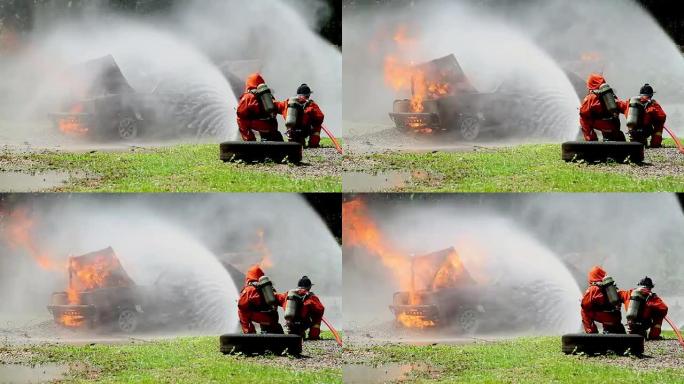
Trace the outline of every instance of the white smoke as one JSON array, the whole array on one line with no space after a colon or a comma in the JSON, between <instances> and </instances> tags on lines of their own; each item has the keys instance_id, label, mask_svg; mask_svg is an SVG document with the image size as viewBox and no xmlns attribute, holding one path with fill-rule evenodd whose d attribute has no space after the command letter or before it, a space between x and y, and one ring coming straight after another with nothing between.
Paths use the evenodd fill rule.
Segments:
<instances>
[{"instance_id":1,"label":"white smoke","mask_svg":"<svg viewBox=\"0 0 684 384\"><path fill-rule=\"evenodd\" d=\"M46 197L24 198L18 206L28 208L36 223L34 238L39 247L61 263L66 263L68 255L78 255L111 246L121 261L123 267L137 285L147 287L162 297L171 291L183 291L186 305L175 310L194 313L192 331L207 334L234 331L237 325L237 297L242 281L234 281L221 263L229 263L243 272L251 265L261 261L261 254L253 251L257 230L264 230L266 244L272 254L273 267L266 269L279 291L294 288L302 275L307 274L315 284L314 291L321 296L328 310L326 314L333 322L340 319L339 291L341 286L340 248L320 218L300 196L285 194L265 194L163 195L57 195ZM0 314L8 314L46 317L50 293L65 290L67 282L66 271L42 270L25 250L13 248L5 241L3 231L0 244Z\"/></svg>"},{"instance_id":2,"label":"white smoke","mask_svg":"<svg viewBox=\"0 0 684 384\"><path fill-rule=\"evenodd\" d=\"M0 71L3 76L2 92L14 96L2 101L0 108L0 137L9 142L50 142L54 144L70 142L54 133L47 117L49 113L60 111L71 81L64 75L78 63L111 54L134 89L142 93L157 92L173 96L175 103L170 110L163 108L156 114L172 118L180 128L180 132L170 132L167 123L155 128L153 137L196 139L216 141L237 138L237 127L235 119L236 96L218 68L225 60L255 59L263 64L251 70L262 72L280 100L291 96L301 83L308 82L314 91L314 96L325 113L328 127L339 133L341 110L341 52L314 33L311 28L318 20L308 19L285 2L204 1L200 2L181 2L168 14L142 18L113 13L97 3L83 9L80 15L55 12L55 7L45 6L37 9L34 29L20 56L0 58ZM282 34L287 30L289 38Z\"/></svg>"},{"instance_id":3,"label":"white smoke","mask_svg":"<svg viewBox=\"0 0 684 384\"><path fill-rule=\"evenodd\" d=\"M516 227L515 223L502 215L486 211L481 212L444 203L434 203L403 205L398 201L395 205L375 208L374 216L390 243L409 255L422 255L453 246L461 257L465 268L477 282L477 287L484 297L496 296L499 308L489 308L499 315L486 315L491 322L495 316L500 324L494 333L558 334L577 330L579 325L579 305L580 291L573 277L555 253L538 241L529 233ZM392 314L386 309L392 298L392 292L401 288L390 278L391 274L376 263L373 256L358 250L347 260L346 250L343 277L345 281L345 322L357 325L390 320Z\"/></svg>"}]
</instances>

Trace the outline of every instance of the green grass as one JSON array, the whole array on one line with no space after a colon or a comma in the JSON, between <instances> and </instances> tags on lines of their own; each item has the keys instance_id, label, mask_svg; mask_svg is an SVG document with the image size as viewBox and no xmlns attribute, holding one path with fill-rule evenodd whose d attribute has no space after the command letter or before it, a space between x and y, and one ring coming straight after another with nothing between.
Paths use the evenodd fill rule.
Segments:
<instances>
[{"instance_id":1,"label":"green grass","mask_svg":"<svg viewBox=\"0 0 684 384\"><path fill-rule=\"evenodd\" d=\"M607 165L616 169L584 164L566 163L560 159L560 147L556 144L533 144L474 152L397 153L380 153L365 156L385 169L407 171L425 171L432 177L413 180L409 185L398 188L402 191L458 192L623 192L662 191L684 191L684 175L651 177L639 177L619 173L617 164ZM673 146L674 142L666 140L665 145Z\"/></svg>"},{"instance_id":2,"label":"green grass","mask_svg":"<svg viewBox=\"0 0 684 384\"><path fill-rule=\"evenodd\" d=\"M439 345L421 346L394 345L370 347L376 357L374 363L400 362L404 363L429 365L441 371L437 378L428 374L417 369L412 371L411 375L416 382L453 383L599 383L660 383L684 381L684 368L641 371L593 361L591 357L564 355L561 351L560 337L536 337L515 339L510 341L472 344L457 346ZM630 359L635 357L612 356L616 359ZM674 337L671 331L666 337Z\"/></svg>"},{"instance_id":3,"label":"green grass","mask_svg":"<svg viewBox=\"0 0 684 384\"><path fill-rule=\"evenodd\" d=\"M247 164L224 163L219 160L218 146L214 144L205 145L182 145L152 149L136 152L97 152L91 153L47 152L18 155L29 161L33 168L67 171L94 176L84 179L79 177L71 178L68 184L58 191L95 192L285 192L335 192L341 190L341 176L304 177L297 178L273 171L265 171L263 167L258 170ZM330 145L324 141L323 145Z\"/></svg>"},{"instance_id":4,"label":"green grass","mask_svg":"<svg viewBox=\"0 0 684 384\"><path fill-rule=\"evenodd\" d=\"M24 351L31 354L33 364L49 362L76 364L77 368L71 370L66 378L68 382L87 383L263 383L342 383L341 369L297 370L283 363L285 368L258 363L247 357L222 355L219 351L218 337L193 337L156 342L120 345L106 345L100 344L80 346L66 345L40 345L9 347L3 349L11 351ZM278 357L272 356L271 359L295 359L292 357Z\"/></svg>"}]
</instances>

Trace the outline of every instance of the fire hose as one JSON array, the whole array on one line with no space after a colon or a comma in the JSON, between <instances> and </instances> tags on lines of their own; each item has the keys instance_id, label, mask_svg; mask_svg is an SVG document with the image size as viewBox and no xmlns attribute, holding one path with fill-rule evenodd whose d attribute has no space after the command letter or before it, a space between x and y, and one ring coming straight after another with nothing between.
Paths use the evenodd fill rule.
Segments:
<instances>
[{"instance_id":1,"label":"fire hose","mask_svg":"<svg viewBox=\"0 0 684 384\"><path fill-rule=\"evenodd\" d=\"M673 131L668 128L669 127L664 126L664 128L673 139L674 140L679 152L683 154L684 154L684 147L678 138L674 133Z\"/></svg>"},{"instance_id":2,"label":"fire hose","mask_svg":"<svg viewBox=\"0 0 684 384\"><path fill-rule=\"evenodd\" d=\"M672 328L676 335L678 339L680 345L684 347L684 339L679 329L670 318L666 316L665 319Z\"/></svg>"},{"instance_id":3,"label":"fire hose","mask_svg":"<svg viewBox=\"0 0 684 384\"><path fill-rule=\"evenodd\" d=\"M333 334L336 340L337 343L341 348L343 345L342 341L338 333L334 327L329 323L325 317L323 317L322 320L325 324L330 330Z\"/></svg>"},{"instance_id":4,"label":"fire hose","mask_svg":"<svg viewBox=\"0 0 684 384\"><path fill-rule=\"evenodd\" d=\"M337 140L333 134L324 126L322 126L323 131L325 132L332 141L335 146L336 150L339 154L343 154L343 151Z\"/></svg>"}]
</instances>

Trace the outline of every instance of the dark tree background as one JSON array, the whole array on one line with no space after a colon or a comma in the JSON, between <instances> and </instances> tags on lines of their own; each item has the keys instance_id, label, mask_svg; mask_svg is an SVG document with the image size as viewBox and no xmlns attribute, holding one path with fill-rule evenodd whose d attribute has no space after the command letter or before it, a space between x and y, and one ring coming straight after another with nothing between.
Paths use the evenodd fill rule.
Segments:
<instances>
[{"instance_id":1,"label":"dark tree background","mask_svg":"<svg viewBox=\"0 0 684 384\"><path fill-rule=\"evenodd\" d=\"M0 0L0 33L4 28L20 34L31 30L33 26L34 14L34 8L38 6L50 7L54 11L66 14L79 11L83 7L93 2L89 0ZM175 4L186 0L103 0L102 2L112 9L123 12L128 12L140 15L158 14L170 11ZM331 11L329 17L321 23L318 33L333 44L341 48L342 40L341 20L342 14L341 0L322 0L329 6Z\"/></svg>"}]
</instances>

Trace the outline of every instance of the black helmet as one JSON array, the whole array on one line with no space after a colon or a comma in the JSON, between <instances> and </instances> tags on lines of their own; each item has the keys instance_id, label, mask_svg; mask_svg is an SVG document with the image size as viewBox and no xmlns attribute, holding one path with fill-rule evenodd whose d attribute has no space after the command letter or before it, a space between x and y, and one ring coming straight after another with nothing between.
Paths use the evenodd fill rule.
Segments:
<instances>
[{"instance_id":1,"label":"black helmet","mask_svg":"<svg viewBox=\"0 0 684 384\"><path fill-rule=\"evenodd\" d=\"M647 83L643 85L640 90L640 94L643 95L653 96L654 92L655 93L651 85Z\"/></svg>"},{"instance_id":2,"label":"black helmet","mask_svg":"<svg viewBox=\"0 0 684 384\"><path fill-rule=\"evenodd\" d=\"M644 278L640 280L638 284L639 286L643 286L649 288L649 289L654 287L654 285L652 281L652 279L647 276L644 277Z\"/></svg>"},{"instance_id":3,"label":"black helmet","mask_svg":"<svg viewBox=\"0 0 684 384\"><path fill-rule=\"evenodd\" d=\"M312 284L310 279L306 276L303 276L298 282L298 287L302 288L309 289L311 288L313 284Z\"/></svg>"},{"instance_id":4,"label":"black helmet","mask_svg":"<svg viewBox=\"0 0 684 384\"><path fill-rule=\"evenodd\" d=\"M300 95L310 95L312 92L310 88L307 84L302 84L298 87L297 92L297 94Z\"/></svg>"}]
</instances>

